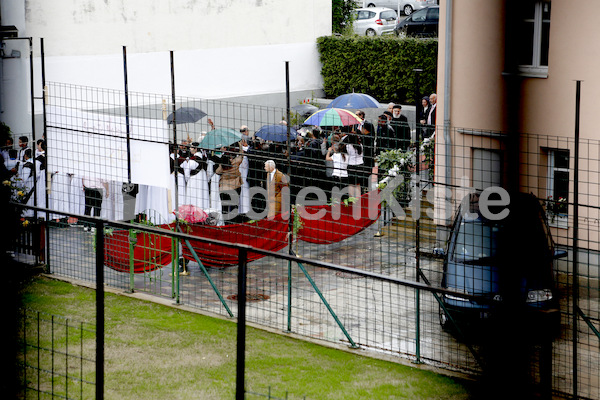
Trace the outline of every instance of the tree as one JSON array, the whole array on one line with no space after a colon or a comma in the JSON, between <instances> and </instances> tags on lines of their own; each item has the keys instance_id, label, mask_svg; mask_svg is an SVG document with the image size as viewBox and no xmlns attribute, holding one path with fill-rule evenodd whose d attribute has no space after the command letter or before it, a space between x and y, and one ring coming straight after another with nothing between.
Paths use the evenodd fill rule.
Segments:
<instances>
[{"instance_id":1,"label":"tree","mask_svg":"<svg viewBox=\"0 0 600 400\"><path fill-rule=\"evenodd\" d=\"M332 29L334 33L342 34L347 27L351 25L352 11L357 7L355 0L332 0Z\"/></svg>"}]
</instances>

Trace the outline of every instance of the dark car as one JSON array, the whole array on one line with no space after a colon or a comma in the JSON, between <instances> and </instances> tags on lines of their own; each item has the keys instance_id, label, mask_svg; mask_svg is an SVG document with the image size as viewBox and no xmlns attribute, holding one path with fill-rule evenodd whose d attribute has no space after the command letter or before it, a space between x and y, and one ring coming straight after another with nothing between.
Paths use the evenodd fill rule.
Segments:
<instances>
[{"instance_id":1,"label":"dark car","mask_svg":"<svg viewBox=\"0 0 600 400\"><path fill-rule=\"evenodd\" d=\"M439 15L439 6L431 6L414 12L396 25L394 32L399 36L435 37L438 35Z\"/></svg>"},{"instance_id":2,"label":"dark car","mask_svg":"<svg viewBox=\"0 0 600 400\"><path fill-rule=\"evenodd\" d=\"M485 327L497 318L504 318L508 315L509 321L525 331L530 330L518 324L531 324L536 335L555 334L560 322L558 307L558 294L555 286L554 259L567 253L557 252L548 227L545 212L538 199L531 194L517 193L511 195L507 207L508 215L501 219L488 218L499 213L491 209L494 215L481 211L480 195L472 194L464 200L457 210L444 256L442 287L451 291L476 296L470 299L448 294L441 296L440 321L444 329L453 332Z\"/></svg>"}]
</instances>

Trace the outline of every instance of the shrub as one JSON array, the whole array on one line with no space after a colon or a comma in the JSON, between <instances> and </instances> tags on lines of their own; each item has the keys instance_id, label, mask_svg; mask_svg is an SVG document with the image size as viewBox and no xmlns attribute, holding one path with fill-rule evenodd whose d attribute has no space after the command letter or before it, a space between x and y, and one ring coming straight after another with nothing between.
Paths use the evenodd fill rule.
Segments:
<instances>
[{"instance_id":1,"label":"shrub","mask_svg":"<svg viewBox=\"0 0 600 400\"><path fill-rule=\"evenodd\" d=\"M333 98L342 94L354 92L368 93L383 103L391 101L404 104L415 104L415 74L413 69L418 68L422 69L419 80L418 97L436 92L437 70L437 53L438 39L400 38L393 36L375 37L339 36L318 37L317 42L322 68L321 73L323 77L326 96Z\"/></svg>"}]
</instances>

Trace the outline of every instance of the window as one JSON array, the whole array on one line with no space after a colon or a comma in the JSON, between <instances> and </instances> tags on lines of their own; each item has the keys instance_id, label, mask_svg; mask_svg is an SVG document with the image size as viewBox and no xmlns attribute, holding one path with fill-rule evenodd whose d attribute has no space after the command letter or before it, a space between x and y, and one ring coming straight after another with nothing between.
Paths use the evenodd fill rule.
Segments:
<instances>
[{"instance_id":1,"label":"window","mask_svg":"<svg viewBox=\"0 0 600 400\"><path fill-rule=\"evenodd\" d=\"M414 13L413 13L411 17L413 22L422 22L426 20L427 18L427 10L421 10Z\"/></svg>"},{"instance_id":2,"label":"window","mask_svg":"<svg viewBox=\"0 0 600 400\"><path fill-rule=\"evenodd\" d=\"M375 17L375 13L371 11L366 11L362 10L364 11L359 11L357 14L357 20L363 20L370 19L374 17Z\"/></svg>"},{"instance_id":3,"label":"window","mask_svg":"<svg viewBox=\"0 0 600 400\"><path fill-rule=\"evenodd\" d=\"M518 41L518 52L517 59L519 72L533 75L546 76L548 69L548 62L551 4L547 1L535 0L537 1L522 1L519 10L521 18L518 22L518 31L516 37Z\"/></svg>"},{"instance_id":4,"label":"window","mask_svg":"<svg viewBox=\"0 0 600 400\"><path fill-rule=\"evenodd\" d=\"M548 150L548 163L549 165L548 174L547 197L549 201L546 208L554 210L551 214L558 215L566 215L568 211L569 191L569 150Z\"/></svg>"},{"instance_id":5,"label":"window","mask_svg":"<svg viewBox=\"0 0 600 400\"><path fill-rule=\"evenodd\" d=\"M387 11L385 11L381 12L380 18L386 20L390 21L394 21L397 19L397 15L395 11L391 10Z\"/></svg>"}]
</instances>

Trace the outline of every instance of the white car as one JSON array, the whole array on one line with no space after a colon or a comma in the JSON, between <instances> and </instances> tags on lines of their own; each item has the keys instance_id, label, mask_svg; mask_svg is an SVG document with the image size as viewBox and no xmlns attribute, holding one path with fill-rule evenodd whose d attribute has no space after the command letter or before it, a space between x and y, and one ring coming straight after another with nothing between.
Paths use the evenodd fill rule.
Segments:
<instances>
[{"instance_id":1,"label":"white car","mask_svg":"<svg viewBox=\"0 0 600 400\"><path fill-rule=\"evenodd\" d=\"M395 10L401 11L405 15L409 15L416 10L418 10L429 6L438 4L438 0L368 0L361 2L367 7L386 7L391 8Z\"/></svg>"},{"instance_id":2,"label":"white car","mask_svg":"<svg viewBox=\"0 0 600 400\"><path fill-rule=\"evenodd\" d=\"M397 19L397 14L395 10L389 8L377 7L372 7L368 8L361 8L354 10L353 23L353 30L358 35L375 36L379 36L383 34L390 34L394 32Z\"/></svg>"}]
</instances>

